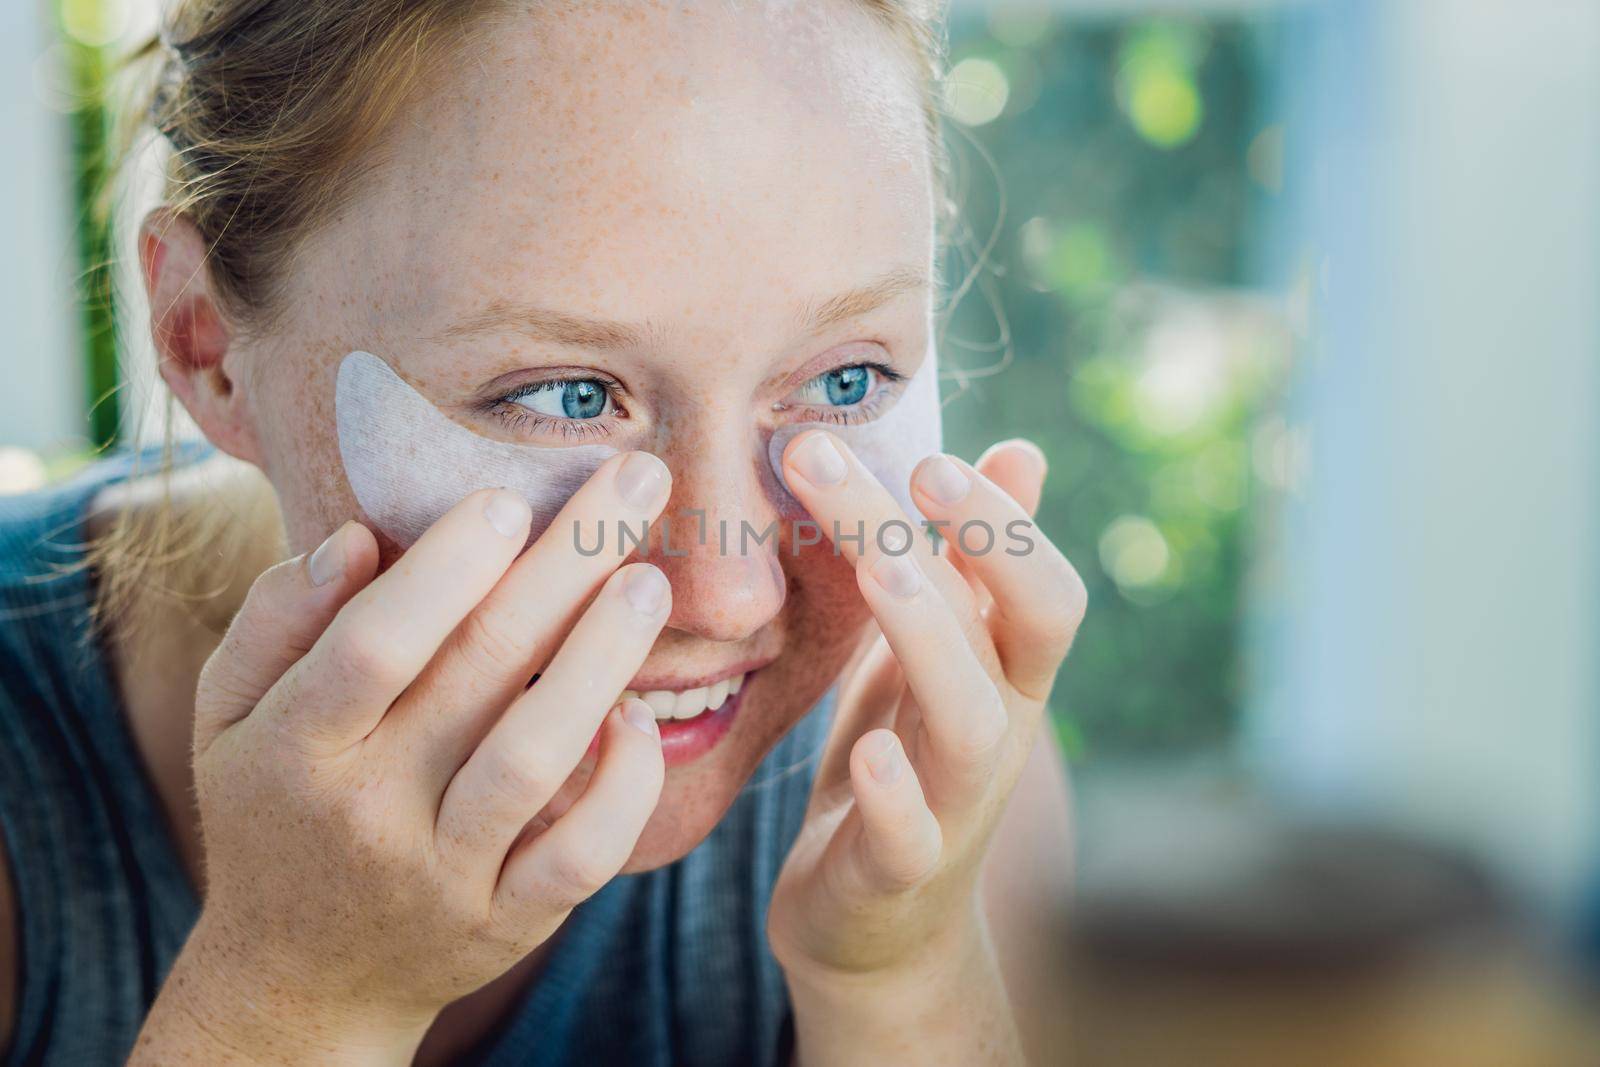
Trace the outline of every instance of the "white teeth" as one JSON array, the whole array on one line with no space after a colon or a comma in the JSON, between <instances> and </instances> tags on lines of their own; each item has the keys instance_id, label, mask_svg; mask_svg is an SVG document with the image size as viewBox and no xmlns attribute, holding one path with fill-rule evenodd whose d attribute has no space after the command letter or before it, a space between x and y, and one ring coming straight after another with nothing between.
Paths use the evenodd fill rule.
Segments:
<instances>
[{"instance_id":1,"label":"white teeth","mask_svg":"<svg viewBox=\"0 0 1600 1067\"><path fill-rule=\"evenodd\" d=\"M699 687L678 694L674 717L680 719L691 718L706 710L707 687Z\"/></svg>"},{"instance_id":2,"label":"white teeth","mask_svg":"<svg viewBox=\"0 0 1600 1067\"><path fill-rule=\"evenodd\" d=\"M676 701L673 692L660 690L642 692L641 698L651 707L657 718L671 718Z\"/></svg>"},{"instance_id":3,"label":"white teeth","mask_svg":"<svg viewBox=\"0 0 1600 1067\"><path fill-rule=\"evenodd\" d=\"M738 693L746 677L741 674L706 687L701 687L679 692L660 690L645 691L625 690L622 694L622 699L633 698L641 699L650 706L658 720L679 720L692 718L707 710L716 710L724 704L729 696Z\"/></svg>"}]
</instances>

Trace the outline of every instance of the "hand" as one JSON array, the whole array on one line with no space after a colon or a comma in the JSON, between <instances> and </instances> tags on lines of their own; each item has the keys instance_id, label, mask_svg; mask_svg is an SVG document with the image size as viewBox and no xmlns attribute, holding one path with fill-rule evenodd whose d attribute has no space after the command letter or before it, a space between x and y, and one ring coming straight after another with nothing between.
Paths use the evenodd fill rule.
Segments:
<instances>
[{"instance_id":1,"label":"hand","mask_svg":"<svg viewBox=\"0 0 1600 1067\"><path fill-rule=\"evenodd\" d=\"M665 772L654 717L641 701L612 707L648 654L670 611L670 588L658 568L575 551L571 524L655 519L668 498L670 475L657 458L638 452L609 460L568 504L544 537L521 554L531 522L526 502L504 489L474 492L440 520L385 573L375 578L378 546L364 526L347 523L313 555L276 566L261 577L199 680L194 748L195 785L206 850L203 913L146 1025L133 1061L406 1061L440 1007L495 978L547 939L574 906L607 882L626 862L656 803ZM598 730L598 758L581 796L531 827L584 756Z\"/></svg>"},{"instance_id":2,"label":"hand","mask_svg":"<svg viewBox=\"0 0 1600 1067\"><path fill-rule=\"evenodd\" d=\"M948 961L968 961L985 939L976 893L983 852L1030 751L1054 677L1074 637L1087 603L1083 584L1067 560L1034 526L1019 499L1036 502L1045 469L1035 449L1018 445L991 450L983 465L1011 482L1011 494L969 465L949 457L929 457L911 478L915 502L949 539L936 555L916 522L835 437L819 430L796 439L785 452L786 475L798 498L856 569L858 584L882 634L844 680L834 726L820 763L803 827L777 882L767 924L772 948L791 981L865 988L874 977L915 983ZM909 553L891 556L896 529L913 531Z\"/></svg>"}]
</instances>

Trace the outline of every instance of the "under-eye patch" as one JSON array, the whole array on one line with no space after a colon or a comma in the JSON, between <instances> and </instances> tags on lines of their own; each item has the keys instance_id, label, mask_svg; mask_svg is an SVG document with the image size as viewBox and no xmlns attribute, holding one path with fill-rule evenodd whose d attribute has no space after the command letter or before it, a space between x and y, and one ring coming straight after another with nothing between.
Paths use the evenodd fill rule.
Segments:
<instances>
[{"instance_id":1,"label":"under-eye patch","mask_svg":"<svg viewBox=\"0 0 1600 1067\"><path fill-rule=\"evenodd\" d=\"M545 531L567 501L617 449L603 445L555 447L490 440L453 421L408 384L383 359L365 351L353 351L346 356L338 369L335 402L338 441L346 473L357 501L377 529L404 548L415 542L433 523L471 491L502 486L523 495L532 510L531 540ZM875 419L857 424L799 423L782 426L767 436L761 469L764 488L781 518L799 518L808 514L787 488L782 473L783 448L804 430L822 425L844 442L914 520L919 514L909 496L909 477L917 462L941 448L936 359L931 351L891 408Z\"/></svg>"},{"instance_id":2,"label":"under-eye patch","mask_svg":"<svg viewBox=\"0 0 1600 1067\"><path fill-rule=\"evenodd\" d=\"M783 474L783 451L794 438L809 429L824 428L848 446L864 466L892 494L913 521L921 515L910 497L909 481L913 469L924 457L942 450L942 430L937 379L937 361L931 348L918 371L910 378L893 406L876 418L866 422L843 424L816 422L787 424L774 430L768 443L768 462L778 481L772 496L780 514L788 519L808 514L788 489Z\"/></svg>"},{"instance_id":3,"label":"under-eye patch","mask_svg":"<svg viewBox=\"0 0 1600 1067\"><path fill-rule=\"evenodd\" d=\"M396 374L384 360L362 350L347 354L339 369L336 388L337 433L344 466L357 501L378 529L405 548L416 541L427 528L469 493L483 488L504 487L521 494L529 503L533 517L530 539L545 531L566 502L617 449L601 445L550 447L494 441L455 423Z\"/></svg>"}]
</instances>

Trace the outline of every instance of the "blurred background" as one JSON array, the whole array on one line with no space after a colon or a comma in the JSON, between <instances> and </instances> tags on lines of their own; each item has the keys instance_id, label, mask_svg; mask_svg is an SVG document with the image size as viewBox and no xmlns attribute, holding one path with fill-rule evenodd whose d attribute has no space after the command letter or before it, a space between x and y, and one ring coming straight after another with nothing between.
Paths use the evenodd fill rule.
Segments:
<instances>
[{"instance_id":1,"label":"blurred background","mask_svg":"<svg viewBox=\"0 0 1600 1067\"><path fill-rule=\"evenodd\" d=\"M946 106L961 224L951 235L945 357L949 443L963 455L1017 433L1041 443L1052 465L1039 522L1077 564L1091 591L1091 613L1054 693L1051 717L1077 777L1081 892L1063 908L1061 1061L1154 1064L1600 1064L1591 980L1600 957L1600 568L1600 5L1590 0L1187 0L954 0ZM162 430L136 300L126 299L125 217L103 225L93 203L119 120L114 65L155 28L155 0L24 0L0 14L0 137L12 146L0 186L12 208L12 254L0 262L0 310L12 327L0 400L0 492L20 492L66 474L101 448L150 438ZM148 201L154 167L138 163L114 205Z\"/></svg>"}]
</instances>

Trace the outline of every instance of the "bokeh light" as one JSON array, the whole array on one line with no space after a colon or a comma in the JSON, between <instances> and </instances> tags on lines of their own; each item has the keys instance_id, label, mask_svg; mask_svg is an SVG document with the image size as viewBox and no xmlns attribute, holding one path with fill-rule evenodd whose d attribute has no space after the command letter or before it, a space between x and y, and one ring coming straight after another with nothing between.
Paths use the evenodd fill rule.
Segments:
<instances>
[{"instance_id":1,"label":"bokeh light","mask_svg":"<svg viewBox=\"0 0 1600 1067\"><path fill-rule=\"evenodd\" d=\"M1145 347L1145 365L1136 378L1135 395L1140 423L1157 433L1169 436L1189 431L1213 414L1229 392L1227 340L1216 317L1196 312L1173 316L1157 323L1148 334Z\"/></svg>"},{"instance_id":2,"label":"bokeh light","mask_svg":"<svg viewBox=\"0 0 1600 1067\"><path fill-rule=\"evenodd\" d=\"M1136 131L1148 142L1163 149L1174 149L1190 142L1199 131L1204 115L1204 105L1194 74L1194 65L1203 48L1203 39L1179 25L1158 22L1131 34L1122 51L1122 63L1117 78L1118 100Z\"/></svg>"},{"instance_id":3,"label":"bokeh light","mask_svg":"<svg viewBox=\"0 0 1600 1067\"><path fill-rule=\"evenodd\" d=\"M1029 48L1042 43L1054 29L1054 17L1048 10L1012 8L1007 7L994 11L989 18L989 31L996 40L1016 48Z\"/></svg>"},{"instance_id":4,"label":"bokeh light","mask_svg":"<svg viewBox=\"0 0 1600 1067\"><path fill-rule=\"evenodd\" d=\"M1000 66L989 58L969 57L955 64L947 76L944 93L945 108L950 117L966 126L980 126L993 121L1004 112L1010 91L1009 80Z\"/></svg>"},{"instance_id":5,"label":"bokeh light","mask_svg":"<svg viewBox=\"0 0 1600 1067\"><path fill-rule=\"evenodd\" d=\"M0 495L20 494L38 489L46 484L48 471L43 460L32 451L17 447L0 447Z\"/></svg>"},{"instance_id":6,"label":"bokeh light","mask_svg":"<svg viewBox=\"0 0 1600 1067\"><path fill-rule=\"evenodd\" d=\"M1099 541L1099 553L1103 567L1122 590L1136 590L1156 584L1166 576L1171 558L1169 544L1156 524L1143 516L1125 515L1119 517L1107 526Z\"/></svg>"},{"instance_id":7,"label":"bokeh light","mask_svg":"<svg viewBox=\"0 0 1600 1067\"><path fill-rule=\"evenodd\" d=\"M116 42L128 29L132 17L128 0L60 0L59 9L62 29L68 37L85 46L99 48Z\"/></svg>"},{"instance_id":8,"label":"bokeh light","mask_svg":"<svg viewBox=\"0 0 1600 1067\"><path fill-rule=\"evenodd\" d=\"M1021 226L1017 235L1030 284L1039 291L1058 291L1068 295L1080 295L1103 288L1113 273L1113 253L1108 236L1103 227L1093 222L1076 222L1060 225L1043 216L1035 216Z\"/></svg>"},{"instance_id":9,"label":"bokeh light","mask_svg":"<svg viewBox=\"0 0 1600 1067\"><path fill-rule=\"evenodd\" d=\"M1150 142L1164 148L1175 148L1191 140L1199 128L1202 112L1200 96L1192 80L1177 72L1166 70L1136 72L1132 77L1128 97L1128 113L1136 129Z\"/></svg>"}]
</instances>

